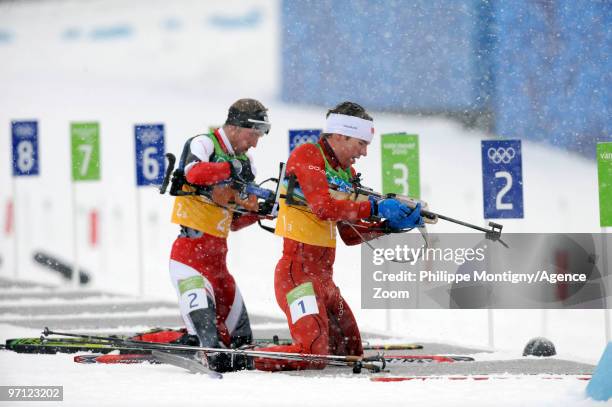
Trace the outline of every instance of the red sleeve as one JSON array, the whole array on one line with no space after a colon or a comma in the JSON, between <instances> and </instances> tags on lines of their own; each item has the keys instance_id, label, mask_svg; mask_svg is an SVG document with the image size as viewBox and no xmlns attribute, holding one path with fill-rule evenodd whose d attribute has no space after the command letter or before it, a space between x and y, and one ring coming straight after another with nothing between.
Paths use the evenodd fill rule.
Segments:
<instances>
[{"instance_id":1,"label":"red sleeve","mask_svg":"<svg viewBox=\"0 0 612 407\"><path fill-rule=\"evenodd\" d=\"M251 225L255 223L259 219L260 219L259 215L255 214L235 214L230 227L231 231L237 231L243 228Z\"/></svg>"},{"instance_id":2,"label":"red sleeve","mask_svg":"<svg viewBox=\"0 0 612 407\"><path fill-rule=\"evenodd\" d=\"M230 164L227 162L199 162L189 169L186 175L186 178L189 183L196 185L213 185L229 178L231 174L230 171Z\"/></svg>"},{"instance_id":3,"label":"red sleeve","mask_svg":"<svg viewBox=\"0 0 612 407\"><path fill-rule=\"evenodd\" d=\"M339 222L337 225L339 233L344 243L349 246L360 244L366 241L372 240L386 234L382 231L372 229L380 229L385 227L385 222L369 222L357 221L352 224L352 226L345 222Z\"/></svg>"},{"instance_id":4,"label":"red sleeve","mask_svg":"<svg viewBox=\"0 0 612 407\"><path fill-rule=\"evenodd\" d=\"M319 149L314 144L304 144L296 149L291 155L287 163L287 173L295 175L308 204L313 213L320 219L336 221L343 220L349 220L354 221L360 219L369 217L371 212L370 203L367 201L357 202L345 200L339 200L333 199L329 193L329 187L325 171L325 162Z\"/></svg>"}]
</instances>

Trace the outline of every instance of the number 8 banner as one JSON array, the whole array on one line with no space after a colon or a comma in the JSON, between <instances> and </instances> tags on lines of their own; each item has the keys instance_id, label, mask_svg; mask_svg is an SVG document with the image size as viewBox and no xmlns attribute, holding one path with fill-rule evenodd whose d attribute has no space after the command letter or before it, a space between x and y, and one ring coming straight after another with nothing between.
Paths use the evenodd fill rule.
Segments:
<instances>
[{"instance_id":1,"label":"number 8 banner","mask_svg":"<svg viewBox=\"0 0 612 407\"><path fill-rule=\"evenodd\" d=\"M13 163L13 176L31 176L39 174L38 143L38 126L36 121L14 121L11 123L12 137Z\"/></svg>"},{"instance_id":2,"label":"number 8 banner","mask_svg":"<svg viewBox=\"0 0 612 407\"><path fill-rule=\"evenodd\" d=\"M483 140L481 143L483 182L484 219L503 218L524 218L523 204L522 157L520 140Z\"/></svg>"},{"instance_id":3,"label":"number 8 banner","mask_svg":"<svg viewBox=\"0 0 612 407\"><path fill-rule=\"evenodd\" d=\"M160 185L163 181L165 170L165 165L164 156L165 152L164 133L164 128L163 124L156 124L152 125L135 125L135 132L136 175L137 186Z\"/></svg>"}]
</instances>

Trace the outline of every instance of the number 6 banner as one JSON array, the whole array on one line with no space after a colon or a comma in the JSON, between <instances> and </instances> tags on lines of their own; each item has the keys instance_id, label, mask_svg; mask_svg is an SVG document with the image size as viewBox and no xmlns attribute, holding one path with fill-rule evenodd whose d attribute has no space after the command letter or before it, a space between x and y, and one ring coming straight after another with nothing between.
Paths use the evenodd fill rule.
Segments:
<instances>
[{"instance_id":1,"label":"number 6 banner","mask_svg":"<svg viewBox=\"0 0 612 407\"><path fill-rule=\"evenodd\" d=\"M522 157L520 140L483 140L481 143L482 159L484 219L505 218L524 218L523 204Z\"/></svg>"},{"instance_id":2,"label":"number 6 banner","mask_svg":"<svg viewBox=\"0 0 612 407\"><path fill-rule=\"evenodd\" d=\"M39 174L38 135L38 128L37 121L14 121L11 123L12 137L13 164L13 176L31 176Z\"/></svg>"},{"instance_id":3,"label":"number 6 banner","mask_svg":"<svg viewBox=\"0 0 612 407\"><path fill-rule=\"evenodd\" d=\"M152 125L135 125L135 132L136 175L137 186L160 185L163 181L165 170L165 163L164 156L165 152L164 133L164 128L163 124L156 124Z\"/></svg>"}]
</instances>

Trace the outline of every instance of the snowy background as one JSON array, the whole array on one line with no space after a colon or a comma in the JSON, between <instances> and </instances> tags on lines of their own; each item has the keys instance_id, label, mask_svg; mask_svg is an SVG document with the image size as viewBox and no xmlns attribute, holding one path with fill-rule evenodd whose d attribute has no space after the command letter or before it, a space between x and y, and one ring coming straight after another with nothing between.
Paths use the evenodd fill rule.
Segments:
<instances>
[{"instance_id":1,"label":"snowy background","mask_svg":"<svg viewBox=\"0 0 612 407\"><path fill-rule=\"evenodd\" d=\"M294 128L321 128L327 107L281 103L281 7L279 1L167 2L159 1L55 1L39 2L0 2L0 163L0 202L2 206L0 245L0 277L70 287L65 281L31 261L34 250L43 250L70 262L73 255L73 238L77 241L80 264L93 275L89 289L137 296L139 292L138 235L143 238L144 299L176 300L166 271L169 251L178 229L169 222L172 199L153 188L135 188L134 124L164 123L167 151L179 154L186 139L224 121L229 104L241 97L259 98L268 108L273 128L253 152L260 180L277 174L278 162L287 159L287 130ZM264 405L265 395L279 390L277 404L297 385L312 397L295 403L325 402L332 386L358 405L373 400L451 403L455 400L474 405L503 393L507 404L571 405L583 403L583 382L523 380L520 386L510 380L478 385L479 393L459 383L379 384L355 401L354 392L365 384L348 379L315 379L306 384L297 377L270 378L261 374L248 381L233 376L214 389L213 403L230 399L230 405L242 402L237 385ZM408 116L373 111L378 134L403 131L421 136L421 195L435 211L483 225L480 141L493 134L467 129L457 122L439 117ZM562 150L523 140L524 220L503 220L504 232L599 232L596 161ZM360 277L359 248L339 245L334 277L363 329L407 340L425 340L485 347L489 344L487 310L393 310L388 318L384 310L360 310ZM498 310L493 312L495 351L518 356L528 339L543 334L555 343L560 357L595 364L606 345L603 310ZM255 227L230 235L228 267L237 280L250 313L282 317L273 295L273 271L281 252L281 240ZM158 367L148 366L136 373L138 383L160 383L150 395L145 385L132 383L136 369L103 365L96 383L83 384L75 403L86 405L85 393L129 394L134 384L134 400L163 404L158 395L167 391L168 403L176 393L198 385L197 378L181 378L181 385L165 381ZM99 121L101 138L101 181L76 184L77 237L71 233L70 122ZM39 123L40 176L11 178L10 120L36 119ZM376 140L355 167L365 175L365 184L381 189L380 146ZM41 377L28 368L35 356L5 355L3 365L21 366L8 377L11 384L40 384ZM82 380L84 367L74 368L66 356L41 361L44 370L63 360L59 384ZM100 215L100 242L96 247L88 243L88 215L94 209ZM37 335L37 331L16 329L0 323L0 339L24 335ZM10 201L15 200L14 230L6 231ZM112 405L123 398L91 398L91 405ZM459 231L455 227L441 223L429 229L434 232ZM28 303L24 300L0 300L5 304ZM142 231L137 231L137 215L142 221Z\"/></svg>"}]
</instances>

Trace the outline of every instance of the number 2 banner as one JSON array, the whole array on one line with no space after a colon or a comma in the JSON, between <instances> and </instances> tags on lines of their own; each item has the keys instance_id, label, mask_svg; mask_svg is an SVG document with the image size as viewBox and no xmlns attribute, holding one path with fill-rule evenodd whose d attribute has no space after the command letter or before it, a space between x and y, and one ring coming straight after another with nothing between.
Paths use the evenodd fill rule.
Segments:
<instances>
[{"instance_id":1,"label":"number 2 banner","mask_svg":"<svg viewBox=\"0 0 612 407\"><path fill-rule=\"evenodd\" d=\"M151 125L135 125L135 132L136 175L137 186L160 185L163 181L165 170L165 162L164 157L165 151L164 132L164 128L163 124L155 124Z\"/></svg>"},{"instance_id":2,"label":"number 2 banner","mask_svg":"<svg viewBox=\"0 0 612 407\"><path fill-rule=\"evenodd\" d=\"M72 169L72 177L73 181L83 181L100 180L100 160L99 125L96 121L87 123L71 123Z\"/></svg>"},{"instance_id":3,"label":"number 2 banner","mask_svg":"<svg viewBox=\"0 0 612 407\"><path fill-rule=\"evenodd\" d=\"M38 131L38 125L37 121L13 121L11 124L12 135L13 171L13 176L28 176L39 175Z\"/></svg>"},{"instance_id":4,"label":"number 2 banner","mask_svg":"<svg viewBox=\"0 0 612 407\"><path fill-rule=\"evenodd\" d=\"M393 193L408 196L415 198L420 198L419 149L418 135L411 135L403 133L397 133L395 134L383 134L381 137L381 147L383 190L384 194Z\"/></svg>"},{"instance_id":5,"label":"number 2 banner","mask_svg":"<svg viewBox=\"0 0 612 407\"><path fill-rule=\"evenodd\" d=\"M481 140L482 164L484 219L507 218L524 218L521 144L521 140Z\"/></svg>"}]
</instances>

